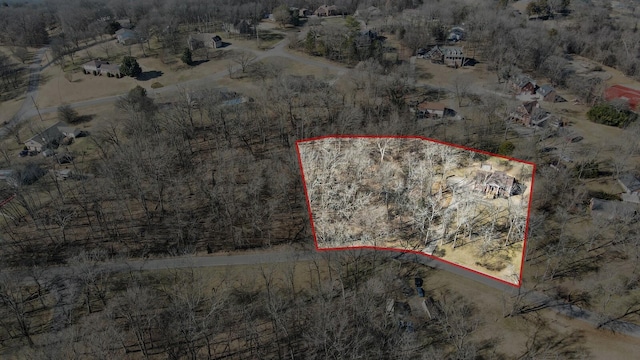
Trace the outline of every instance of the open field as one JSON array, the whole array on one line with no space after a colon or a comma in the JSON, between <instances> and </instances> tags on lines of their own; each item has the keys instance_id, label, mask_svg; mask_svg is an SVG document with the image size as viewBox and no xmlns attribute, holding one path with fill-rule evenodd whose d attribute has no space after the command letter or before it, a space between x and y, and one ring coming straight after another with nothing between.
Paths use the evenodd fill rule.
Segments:
<instances>
[{"instance_id":1,"label":"open field","mask_svg":"<svg viewBox=\"0 0 640 360\"><path fill-rule=\"evenodd\" d=\"M11 100L0 102L0 123L3 123L9 121L21 107L24 100L25 102L25 97L21 96Z\"/></svg>"}]
</instances>

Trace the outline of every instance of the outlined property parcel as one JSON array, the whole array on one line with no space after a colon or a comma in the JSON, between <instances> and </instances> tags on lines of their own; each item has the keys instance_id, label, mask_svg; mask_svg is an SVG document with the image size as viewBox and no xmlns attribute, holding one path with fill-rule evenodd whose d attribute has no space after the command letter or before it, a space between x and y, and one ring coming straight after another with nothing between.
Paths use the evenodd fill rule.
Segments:
<instances>
[{"instance_id":1,"label":"outlined property parcel","mask_svg":"<svg viewBox=\"0 0 640 360\"><path fill-rule=\"evenodd\" d=\"M514 286L520 286L533 178L535 168L534 164L418 137L333 136L298 141L297 147L317 250L343 249L356 247L411 252L435 258L487 276Z\"/></svg>"}]
</instances>

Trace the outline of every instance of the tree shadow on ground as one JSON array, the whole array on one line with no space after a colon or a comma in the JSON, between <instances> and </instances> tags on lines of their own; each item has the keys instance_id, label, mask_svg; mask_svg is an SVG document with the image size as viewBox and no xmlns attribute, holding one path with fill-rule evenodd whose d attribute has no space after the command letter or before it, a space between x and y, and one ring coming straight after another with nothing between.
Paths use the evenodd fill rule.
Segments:
<instances>
[{"instance_id":1,"label":"tree shadow on ground","mask_svg":"<svg viewBox=\"0 0 640 360\"><path fill-rule=\"evenodd\" d=\"M209 59L202 59L204 60L200 60L192 61L191 66L197 66L210 61Z\"/></svg>"},{"instance_id":2,"label":"tree shadow on ground","mask_svg":"<svg viewBox=\"0 0 640 360\"><path fill-rule=\"evenodd\" d=\"M136 79L140 81L146 81L157 78L163 75L163 71L152 70L154 71L149 71L143 72L139 75L138 75Z\"/></svg>"},{"instance_id":3,"label":"tree shadow on ground","mask_svg":"<svg viewBox=\"0 0 640 360\"><path fill-rule=\"evenodd\" d=\"M95 114L87 114L85 115L80 115L75 118L73 122L73 124L78 124L88 122L95 118Z\"/></svg>"}]
</instances>

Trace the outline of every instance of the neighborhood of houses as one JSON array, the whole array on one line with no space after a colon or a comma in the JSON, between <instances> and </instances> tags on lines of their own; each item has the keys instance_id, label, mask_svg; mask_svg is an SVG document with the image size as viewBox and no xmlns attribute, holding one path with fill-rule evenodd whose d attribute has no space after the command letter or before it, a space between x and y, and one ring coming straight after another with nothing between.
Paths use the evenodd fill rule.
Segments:
<instances>
[{"instance_id":1,"label":"neighborhood of houses","mask_svg":"<svg viewBox=\"0 0 640 360\"><path fill-rule=\"evenodd\" d=\"M533 78L524 74L509 77L505 88L509 96L521 102L507 111L506 119L508 123L517 125L522 129L547 128L569 142L581 141L582 137L567 129L565 121L544 108L543 103L567 102L550 83L539 85ZM471 66L475 63L475 59L466 53L463 45L466 34L464 25L457 25L449 28L442 44L431 45L417 50L415 57L456 69ZM52 145L71 141L79 134L78 130L63 123L59 123L27 140L24 145L29 153L42 153L46 156L53 152ZM456 110L442 102L422 99L407 100L408 109L418 119L464 119ZM504 196L510 194L512 190L517 188L517 181L502 173L479 170L476 180L478 190L493 196ZM218 49L225 46L221 36L215 33L202 32L189 34L185 44L191 51L203 48ZM621 85L615 85L605 89L604 98L609 101L619 99L626 102L632 110L637 109L640 102L640 91ZM625 205L640 204L640 181L636 175L623 174L617 180L624 190L620 195ZM82 70L86 74L119 78L123 76L120 70L120 65L98 59L82 64ZM126 46L144 41L129 20L116 20L122 27L113 34L117 43ZM325 5L318 7L315 11L305 8L290 7L290 11L302 18L311 16L322 17L345 15L337 5ZM249 19L242 19L234 22L222 24L222 29L229 37L233 34L245 35L254 33L257 25ZM376 31L368 29L360 32L354 45L364 47L381 38ZM593 199L591 209L595 212L606 207L607 200ZM366 11L369 16L381 16L380 10L373 6L358 12ZM560 159L551 165L556 168L562 165L559 161L572 162L566 155L560 155ZM272 14L267 14L266 19L275 20Z\"/></svg>"}]
</instances>

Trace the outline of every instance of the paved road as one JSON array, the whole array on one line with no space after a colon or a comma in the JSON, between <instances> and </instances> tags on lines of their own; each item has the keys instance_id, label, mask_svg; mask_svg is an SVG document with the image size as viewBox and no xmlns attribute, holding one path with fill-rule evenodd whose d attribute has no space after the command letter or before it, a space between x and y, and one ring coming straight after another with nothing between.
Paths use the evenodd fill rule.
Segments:
<instances>
[{"instance_id":1,"label":"paved road","mask_svg":"<svg viewBox=\"0 0 640 360\"><path fill-rule=\"evenodd\" d=\"M37 113L35 110L35 102L37 99L38 91L38 87L40 79L40 75L42 59L49 47L43 47L37 50L31 63L28 68L29 73L28 80L27 91L21 107L18 111L6 125L0 129L0 137L6 136L9 131L9 128L13 127L25 118L33 117Z\"/></svg>"}]
</instances>

